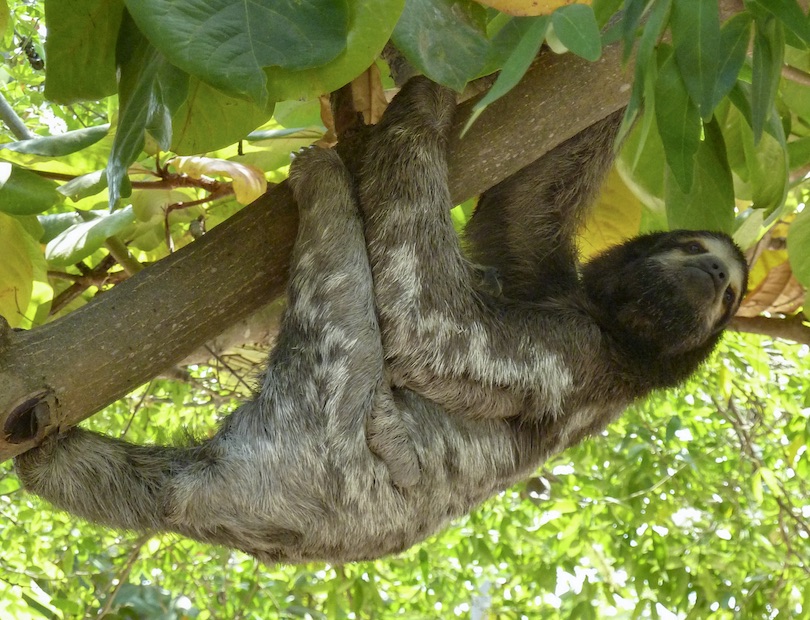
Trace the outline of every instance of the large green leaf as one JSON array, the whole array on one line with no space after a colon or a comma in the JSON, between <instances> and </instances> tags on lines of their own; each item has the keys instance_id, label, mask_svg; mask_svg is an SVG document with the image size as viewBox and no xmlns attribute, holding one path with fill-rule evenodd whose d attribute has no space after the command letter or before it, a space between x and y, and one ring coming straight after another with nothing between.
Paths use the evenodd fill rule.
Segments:
<instances>
[{"instance_id":1,"label":"large green leaf","mask_svg":"<svg viewBox=\"0 0 810 620\"><path fill-rule=\"evenodd\" d=\"M53 101L65 104L84 99L89 100L100 99L116 92L116 81L115 48L124 8L123 0L45 0L45 13L48 27L45 48L47 56L45 90L46 97Z\"/></svg>"},{"instance_id":2,"label":"large green leaf","mask_svg":"<svg viewBox=\"0 0 810 620\"><path fill-rule=\"evenodd\" d=\"M26 215L40 213L53 206L61 200L61 196L56 190L56 183L34 173L5 162L0 162L0 212L18 215Z\"/></svg>"},{"instance_id":3,"label":"large green leaf","mask_svg":"<svg viewBox=\"0 0 810 620\"><path fill-rule=\"evenodd\" d=\"M17 152L47 157L58 157L79 151L94 144L106 136L109 131L110 125L103 125L76 130L53 136L39 137L0 145L0 150L5 149Z\"/></svg>"},{"instance_id":4,"label":"large green leaf","mask_svg":"<svg viewBox=\"0 0 810 620\"><path fill-rule=\"evenodd\" d=\"M267 85L271 101L279 101L315 97L336 90L364 71L371 65L390 38L404 5L404 0L353 0L349 4L349 27L346 50L326 65L301 71L290 71L272 67L266 69Z\"/></svg>"},{"instance_id":5,"label":"large green leaf","mask_svg":"<svg viewBox=\"0 0 810 620\"><path fill-rule=\"evenodd\" d=\"M673 56L669 55L664 61L659 70L655 88L655 112L658 129L664 146L668 165L683 192L689 193L691 188L694 168L694 158L700 142L701 124L699 111L689 96Z\"/></svg>"},{"instance_id":6,"label":"large green leaf","mask_svg":"<svg viewBox=\"0 0 810 620\"><path fill-rule=\"evenodd\" d=\"M597 22L591 7L583 4L573 4L556 9L550 18L555 34L561 43L571 52L590 61L597 61L601 55L601 40Z\"/></svg>"},{"instance_id":7,"label":"large green leaf","mask_svg":"<svg viewBox=\"0 0 810 620\"><path fill-rule=\"evenodd\" d=\"M486 32L486 10L480 5L470 0L406 0L404 11L392 34L392 40L397 47L417 69L435 81L459 91L463 89L467 82L478 74L486 62L489 44Z\"/></svg>"},{"instance_id":8,"label":"large green leaf","mask_svg":"<svg viewBox=\"0 0 810 620\"><path fill-rule=\"evenodd\" d=\"M268 120L272 113L272 107L265 109L248 100L231 97L192 76L188 84L188 97L177 109L172 118L173 133L171 150L180 155L189 155L203 153L224 147L246 137L248 133Z\"/></svg>"},{"instance_id":9,"label":"large green leaf","mask_svg":"<svg viewBox=\"0 0 810 620\"><path fill-rule=\"evenodd\" d=\"M346 0L319 2L312 0L253 0L249 2L234 0L126 0L127 6L139 27L156 47L174 64L191 74L233 95L246 94L263 108L269 99L264 68L273 66L291 70L299 70L325 65L344 50L347 44L348 10Z\"/></svg>"},{"instance_id":10,"label":"large green leaf","mask_svg":"<svg viewBox=\"0 0 810 620\"><path fill-rule=\"evenodd\" d=\"M711 117L714 107L715 84L717 77L720 46L720 27L717 0L678 0L673 3L671 26L675 58L683 81L692 100L698 108L703 119L707 120Z\"/></svg>"},{"instance_id":11,"label":"large green leaf","mask_svg":"<svg viewBox=\"0 0 810 620\"><path fill-rule=\"evenodd\" d=\"M725 146L718 122L713 120L704 125L704 139L700 143L696 156L696 161L694 181L689 191L685 193L677 182L668 174L665 184L667 215L668 226L672 229L682 228L716 230L731 233L734 225L734 190L731 172L728 164Z\"/></svg>"}]
</instances>

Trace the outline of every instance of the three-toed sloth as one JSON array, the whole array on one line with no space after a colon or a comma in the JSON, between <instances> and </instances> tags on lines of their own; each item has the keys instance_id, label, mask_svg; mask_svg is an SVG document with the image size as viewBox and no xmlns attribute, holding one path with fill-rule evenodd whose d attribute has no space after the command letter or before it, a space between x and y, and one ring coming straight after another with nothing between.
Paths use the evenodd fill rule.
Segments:
<instances>
[{"instance_id":1,"label":"three-toed sloth","mask_svg":"<svg viewBox=\"0 0 810 620\"><path fill-rule=\"evenodd\" d=\"M575 249L575 229L611 163L619 115L610 116L484 194L467 229L470 257L465 257L451 223L445 152L455 106L454 93L423 78L414 78L398 94L371 135L355 180L334 150L311 149L294 160L290 180L300 212L300 226L292 260L287 312L256 396L233 412L211 440L189 447L140 446L75 428L16 458L16 468L26 488L73 514L115 528L174 533L247 551L265 562L350 561L374 558L404 550L533 471L551 455L602 429L633 401L655 389L680 383L707 357L736 310L746 287L747 269L742 253L724 233L682 231L644 235L608 251L580 268Z\"/></svg>"}]
</instances>

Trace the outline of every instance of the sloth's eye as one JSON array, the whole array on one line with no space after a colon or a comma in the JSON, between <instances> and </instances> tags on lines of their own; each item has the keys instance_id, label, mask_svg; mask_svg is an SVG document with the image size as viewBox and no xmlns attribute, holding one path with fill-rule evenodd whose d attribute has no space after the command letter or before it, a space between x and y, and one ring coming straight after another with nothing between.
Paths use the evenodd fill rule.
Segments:
<instances>
[{"instance_id":1,"label":"sloth's eye","mask_svg":"<svg viewBox=\"0 0 810 620\"><path fill-rule=\"evenodd\" d=\"M723 297L724 302L727 304L731 304L734 300L735 297L734 292L731 287L728 287L725 291Z\"/></svg>"},{"instance_id":2,"label":"sloth's eye","mask_svg":"<svg viewBox=\"0 0 810 620\"><path fill-rule=\"evenodd\" d=\"M685 246L685 251L690 254L698 254L706 252L704 248L699 242L694 241L688 242Z\"/></svg>"}]
</instances>

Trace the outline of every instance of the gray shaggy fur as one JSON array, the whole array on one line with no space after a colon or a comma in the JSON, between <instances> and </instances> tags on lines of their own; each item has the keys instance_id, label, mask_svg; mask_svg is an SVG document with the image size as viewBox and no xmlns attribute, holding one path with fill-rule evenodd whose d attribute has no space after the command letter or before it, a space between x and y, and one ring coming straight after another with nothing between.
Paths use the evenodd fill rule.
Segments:
<instances>
[{"instance_id":1,"label":"gray shaggy fur","mask_svg":"<svg viewBox=\"0 0 810 620\"><path fill-rule=\"evenodd\" d=\"M605 427L628 403L655 388L681 381L706 358L744 291L744 262L727 237L712 233L676 233L643 237L597 259L578 277L572 239L577 221L609 166L618 116L611 117L485 195L468 233L473 257L500 280L496 285L462 255L450 218L444 147L454 108L453 93L418 77L402 90L372 133L356 186L335 151L309 150L294 160L290 179L300 211L300 227L292 261L288 310L257 396L229 416L213 439L191 448L138 446L76 428L17 458L17 471L26 488L73 514L116 528L172 532L249 552L264 562L349 561L375 558L404 550L532 472L548 456ZM734 298L717 301L730 282Z\"/></svg>"}]
</instances>

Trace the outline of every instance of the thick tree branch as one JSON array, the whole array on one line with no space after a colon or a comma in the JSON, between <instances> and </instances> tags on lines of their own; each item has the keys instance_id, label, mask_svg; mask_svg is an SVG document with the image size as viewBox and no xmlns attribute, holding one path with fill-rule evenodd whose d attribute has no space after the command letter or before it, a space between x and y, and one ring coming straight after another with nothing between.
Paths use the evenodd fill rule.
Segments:
<instances>
[{"instance_id":1,"label":"thick tree branch","mask_svg":"<svg viewBox=\"0 0 810 620\"><path fill-rule=\"evenodd\" d=\"M35 445L48 432L76 424L178 362L206 342L284 292L289 257L297 229L297 212L286 183L281 184L197 241L149 267L64 318L27 332L16 332L0 324L0 462ZM612 45L596 64L568 55L541 54L519 86L488 108L463 139L456 138L450 145L451 192L456 203L475 196L531 162L570 137L626 104L632 85L621 65L621 49ZM473 102L464 102L455 120L456 137L468 117ZM733 9L738 0L722 0Z\"/></svg>"},{"instance_id":2,"label":"thick tree branch","mask_svg":"<svg viewBox=\"0 0 810 620\"><path fill-rule=\"evenodd\" d=\"M791 317L783 318L775 318L762 316L754 317L736 317L728 327L734 331L750 333L788 340L801 344L810 345L810 328L804 315L800 314Z\"/></svg>"}]
</instances>

